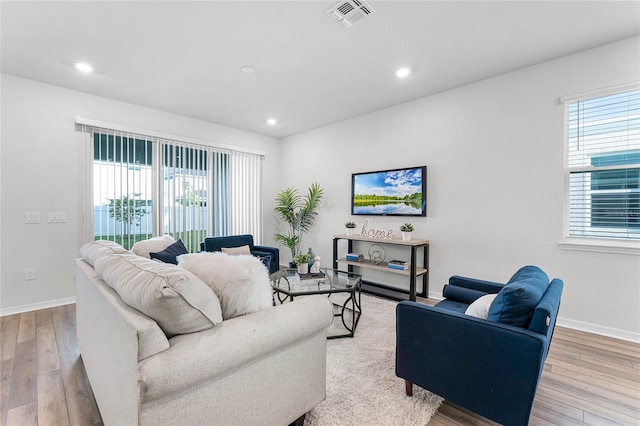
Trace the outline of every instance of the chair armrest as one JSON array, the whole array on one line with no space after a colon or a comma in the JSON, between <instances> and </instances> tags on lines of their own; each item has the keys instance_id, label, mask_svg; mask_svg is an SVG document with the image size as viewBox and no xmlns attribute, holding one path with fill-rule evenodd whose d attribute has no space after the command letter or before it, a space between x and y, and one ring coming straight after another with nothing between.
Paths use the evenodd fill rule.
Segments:
<instances>
[{"instance_id":1,"label":"chair armrest","mask_svg":"<svg viewBox=\"0 0 640 426\"><path fill-rule=\"evenodd\" d=\"M473 290L479 291L485 293L498 293L504 286L504 284L496 282L489 281L466 277L458 276L453 275L449 280L449 285L467 288Z\"/></svg>"},{"instance_id":2,"label":"chair armrest","mask_svg":"<svg viewBox=\"0 0 640 426\"><path fill-rule=\"evenodd\" d=\"M489 321L414 302L400 302L396 311L396 375L433 392L453 402L491 418L502 418L508 412L529 414L546 355L545 350L546 336L513 326ZM496 400L490 395L510 395L507 400Z\"/></svg>"}]
</instances>

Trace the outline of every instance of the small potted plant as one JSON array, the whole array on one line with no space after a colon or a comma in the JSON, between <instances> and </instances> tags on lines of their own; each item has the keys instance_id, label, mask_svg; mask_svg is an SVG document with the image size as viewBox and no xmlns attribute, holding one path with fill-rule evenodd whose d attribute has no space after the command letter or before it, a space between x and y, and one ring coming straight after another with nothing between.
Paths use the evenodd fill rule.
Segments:
<instances>
[{"instance_id":1,"label":"small potted plant","mask_svg":"<svg viewBox=\"0 0 640 426\"><path fill-rule=\"evenodd\" d=\"M356 227L356 226L355 222L349 221L345 222L345 224L347 231L347 235L353 235L354 231L354 230Z\"/></svg>"},{"instance_id":2,"label":"small potted plant","mask_svg":"<svg viewBox=\"0 0 640 426\"><path fill-rule=\"evenodd\" d=\"M410 223L406 223L402 225L401 224L400 229L402 233L402 239L403 241L407 241L411 240L411 236L412 232L414 229L413 225Z\"/></svg>"},{"instance_id":3,"label":"small potted plant","mask_svg":"<svg viewBox=\"0 0 640 426\"><path fill-rule=\"evenodd\" d=\"M310 258L310 254L300 252L295 255L294 260L294 261L297 265L298 273L301 274L308 274L308 270Z\"/></svg>"}]
</instances>

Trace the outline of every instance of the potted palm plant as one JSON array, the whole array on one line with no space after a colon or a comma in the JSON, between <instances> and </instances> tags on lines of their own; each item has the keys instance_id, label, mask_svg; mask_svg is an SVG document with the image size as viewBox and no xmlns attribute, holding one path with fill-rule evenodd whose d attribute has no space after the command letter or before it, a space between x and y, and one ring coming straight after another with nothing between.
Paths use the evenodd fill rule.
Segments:
<instances>
[{"instance_id":1,"label":"potted palm plant","mask_svg":"<svg viewBox=\"0 0 640 426\"><path fill-rule=\"evenodd\" d=\"M288 225L288 229L286 233L279 233L275 234L275 241L290 249L292 261L296 255L300 250L303 234L307 232L311 227L317 216L317 211L323 196L323 190L317 182L311 185L305 195L301 195L297 189L290 187L283 190L276 195L274 211L280 220Z\"/></svg>"},{"instance_id":2,"label":"potted palm plant","mask_svg":"<svg viewBox=\"0 0 640 426\"><path fill-rule=\"evenodd\" d=\"M402 233L402 237L403 241L407 241L411 240L412 232L414 229L413 225L410 223L406 223L402 225L401 224L400 229Z\"/></svg>"}]
</instances>

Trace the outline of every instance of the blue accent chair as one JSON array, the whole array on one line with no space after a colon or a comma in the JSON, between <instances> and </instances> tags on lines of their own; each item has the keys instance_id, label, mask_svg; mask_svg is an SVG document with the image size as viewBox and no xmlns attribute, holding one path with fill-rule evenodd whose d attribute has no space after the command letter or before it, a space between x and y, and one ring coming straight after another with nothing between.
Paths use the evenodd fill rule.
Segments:
<instances>
[{"instance_id":1,"label":"blue accent chair","mask_svg":"<svg viewBox=\"0 0 640 426\"><path fill-rule=\"evenodd\" d=\"M504 425L527 425L555 325L563 288L563 281L556 278L551 281L543 271L534 266L524 266L505 284L452 275L443 292L444 300L433 306L407 301L399 303L396 310L396 376L405 379L405 392L411 397L413 383L451 402ZM467 307L478 298L489 293L498 293L490 306L487 320L464 314Z\"/></svg>"},{"instance_id":2,"label":"blue accent chair","mask_svg":"<svg viewBox=\"0 0 640 426\"><path fill-rule=\"evenodd\" d=\"M221 251L222 248L228 248L239 247L247 245L253 255L262 259L268 269L270 274L276 272L279 268L279 249L275 247L254 245L253 235L247 234L245 235L222 236L216 237L207 237L200 245L200 251L206 251L210 252Z\"/></svg>"}]
</instances>

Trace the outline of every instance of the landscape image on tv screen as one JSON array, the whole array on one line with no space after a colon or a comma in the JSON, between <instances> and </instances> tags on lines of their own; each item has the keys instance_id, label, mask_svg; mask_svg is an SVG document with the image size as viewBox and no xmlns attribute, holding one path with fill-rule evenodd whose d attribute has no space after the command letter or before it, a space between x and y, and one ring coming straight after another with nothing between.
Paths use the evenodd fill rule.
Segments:
<instances>
[{"instance_id":1,"label":"landscape image on tv screen","mask_svg":"<svg viewBox=\"0 0 640 426\"><path fill-rule=\"evenodd\" d=\"M426 166L421 167L398 169L364 173L353 173L352 178L352 215L384 215L407 216L426 216Z\"/></svg>"}]
</instances>

